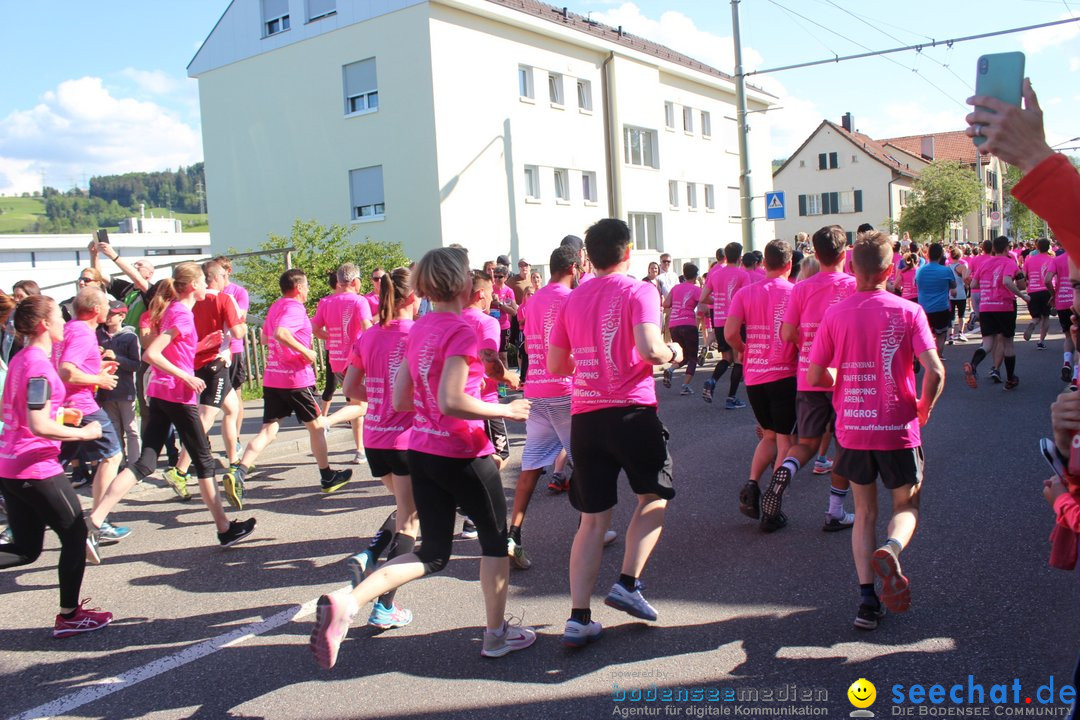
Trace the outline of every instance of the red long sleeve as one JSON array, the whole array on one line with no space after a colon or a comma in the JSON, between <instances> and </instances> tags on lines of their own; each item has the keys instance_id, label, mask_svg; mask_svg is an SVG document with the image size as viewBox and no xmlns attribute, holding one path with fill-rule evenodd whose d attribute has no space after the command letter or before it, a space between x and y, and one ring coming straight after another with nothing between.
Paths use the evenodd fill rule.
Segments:
<instances>
[{"instance_id":1,"label":"red long sleeve","mask_svg":"<svg viewBox=\"0 0 1080 720\"><path fill-rule=\"evenodd\" d=\"M1071 260L1080 266L1080 175L1064 155L1057 153L1043 161L1014 187L1011 194L1049 224L1056 238L1066 250Z\"/></svg>"}]
</instances>

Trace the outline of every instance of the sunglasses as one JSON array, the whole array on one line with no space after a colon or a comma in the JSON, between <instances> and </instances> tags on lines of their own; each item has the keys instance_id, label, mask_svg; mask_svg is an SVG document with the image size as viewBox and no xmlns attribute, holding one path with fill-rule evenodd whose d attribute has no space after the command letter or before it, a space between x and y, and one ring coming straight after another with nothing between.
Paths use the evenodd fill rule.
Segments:
<instances>
[{"instance_id":1,"label":"sunglasses","mask_svg":"<svg viewBox=\"0 0 1080 720\"><path fill-rule=\"evenodd\" d=\"M87 283L94 282L93 278L80 277L77 281L79 283Z\"/></svg>"}]
</instances>

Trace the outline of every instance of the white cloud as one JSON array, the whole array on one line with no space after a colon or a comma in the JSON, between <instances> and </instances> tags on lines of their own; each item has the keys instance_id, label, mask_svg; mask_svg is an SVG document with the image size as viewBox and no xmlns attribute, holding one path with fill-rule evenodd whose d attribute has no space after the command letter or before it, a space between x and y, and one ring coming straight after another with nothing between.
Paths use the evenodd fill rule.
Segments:
<instances>
[{"instance_id":1,"label":"white cloud","mask_svg":"<svg viewBox=\"0 0 1080 720\"><path fill-rule=\"evenodd\" d=\"M171 111L156 102L116 96L107 89L100 78L84 77L63 82L54 90L45 93L38 105L26 110L17 110L0 120L0 176L0 192L9 193L39 189L43 170L46 183L64 189L90 175L173 168L202 160L201 137L196 126L182 121ZM154 84L153 72L141 77L148 84Z\"/></svg>"},{"instance_id":2,"label":"white cloud","mask_svg":"<svg viewBox=\"0 0 1080 720\"><path fill-rule=\"evenodd\" d=\"M1021 35L1021 40L1024 51L1029 54L1036 54L1048 48L1067 43L1080 35L1080 21L1026 32ZM1056 19L1063 20L1072 18L1072 14L1063 14Z\"/></svg>"},{"instance_id":3,"label":"white cloud","mask_svg":"<svg viewBox=\"0 0 1080 720\"><path fill-rule=\"evenodd\" d=\"M1071 57L1069 61L1069 68L1071 72L1075 72L1080 69L1080 57Z\"/></svg>"},{"instance_id":4,"label":"white cloud","mask_svg":"<svg viewBox=\"0 0 1080 720\"><path fill-rule=\"evenodd\" d=\"M861 116L856 113L856 129L875 139L959 130L964 128L964 111L959 111L934 109L920 100L907 100L884 103L879 111L869 111L869 107L862 112Z\"/></svg>"},{"instance_id":5,"label":"white cloud","mask_svg":"<svg viewBox=\"0 0 1080 720\"><path fill-rule=\"evenodd\" d=\"M186 89L185 84L182 80L170 76L159 70L147 71L129 67L121 71L121 75L134 82L137 87L144 92L156 95L168 95Z\"/></svg>"}]
</instances>

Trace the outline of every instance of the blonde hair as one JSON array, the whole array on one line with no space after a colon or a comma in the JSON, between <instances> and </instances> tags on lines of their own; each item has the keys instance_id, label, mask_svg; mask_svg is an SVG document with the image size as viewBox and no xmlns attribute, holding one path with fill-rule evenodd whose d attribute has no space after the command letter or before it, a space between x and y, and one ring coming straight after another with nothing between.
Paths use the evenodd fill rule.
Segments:
<instances>
[{"instance_id":1,"label":"blonde hair","mask_svg":"<svg viewBox=\"0 0 1080 720\"><path fill-rule=\"evenodd\" d=\"M416 265L414 272L414 287L417 293L431 301L444 302L453 300L472 288L472 280L468 266L467 254L458 249L446 247L429 250Z\"/></svg>"},{"instance_id":2,"label":"blonde hair","mask_svg":"<svg viewBox=\"0 0 1080 720\"><path fill-rule=\"evenodd\" d=\"M159 282L149 309L151 326L156 332L159 327L161 318L169 304L186 294L191 286L204 274L200 265L194 262L184 262L174 267L172 277Z\"/></svg>"},{"instance_id":3,"label":"blonde hair","mask_svg":"<svg viewBox=\"0 0 1080 720\"><path fill-rule=\"evenodd\" d=\"M821 267L819 261L813 256L807 256L802 259L798 280L803 280L807 279L818 273Z\"/></svg>"},{"instance_id":4,"label":"blonde hair","mask_svg":"<svg viewBox=\"0 0 1080 720\"><path fill-rule=\"evenodd\" d=\"M81 278L88 275L92 278L92 281L98 284L102 288L108 287L108 283L105 279L101 272L96 268L91 267L80 270L79 277Z\"/></svg>"}]
</instances>

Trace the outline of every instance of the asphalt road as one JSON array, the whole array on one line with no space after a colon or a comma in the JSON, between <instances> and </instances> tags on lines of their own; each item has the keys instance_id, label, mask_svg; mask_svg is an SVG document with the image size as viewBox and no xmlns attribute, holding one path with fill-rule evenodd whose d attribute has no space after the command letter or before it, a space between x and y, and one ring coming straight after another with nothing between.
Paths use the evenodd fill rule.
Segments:
<instances>
[{"instance_id":1,"label":"asphalt road","mask_svg":"<svg viewBox=\"0 0 1080 720\"><path fill-rule=\"evenodd\" d=\"M334 495L320 495L311 458L292 449L264 462L249 486L248 514L259 519L253 539L228 551L217 548L208 514L196 500L184 505L154 479L135 489L110 519L133 527L132 538L105 550L104 565L88 568L82 594L116 615L111 628L63 641L48 637L56 602L55 539L35 566L0 572L0 714L7 716L198 718L601 718L642 714L696 717L800 707L838 718L852 711L846 688L861 676L877 685L876 716L895 715L893 685L969 683L1009 685L1008 709L1040 709L1035 690L1053 680L1056 692L1070 678L1078 642L1076 577L1047 567L1052 514L1041 496L1041 482L1049 473L1037 450L1037 439L1049 433L1048 405L1059 391L1060 340L1055 335L1046 353L1018 341L1020 387L1009 394L989 383L974 391L963 385L960 367L975 345L946 347L947 388L924 436L927 468L920 529L903 559L912 583L913 607L867 634L852 628L858 597L848 534L821 532L827 482L803 470L785 498L790 526L769 536L737 512L736 493L745 480L756 439L751 410L731 411L659 387L662 418L670 429L678 493L668 512L666 529L643 580L660 621L646 624L602 605L602 596L617 577L622 539L607 551L594 601L594 617L606 625L603 641L579 651L567 651L558 642L569 610L567 560L576 518L566 499L538 489L523 536L534 568L512 574L509 609L540 631L536 646L495 661L479 657L483 622L476 541L457 540L449 568L400 590L397 600L416 614L412 626L382 633L354 625L334 671L319 671L306 649L314 598L345 583L344 557L362 548L391 507L391 499L362 465L352 483ZM503 480L511 498L523 437L514 425L513 458ZM684 691L691 700L651 701L652 687ZM617 511L617 527L624 528L632 506L628 488ZM344 431L335 434L334 462L345 463ZM814 702L785 702L792 693L811 692ZM1012 704L1013 679L1019 679L1018 705Z\"/></svg>"}]
</instances>

